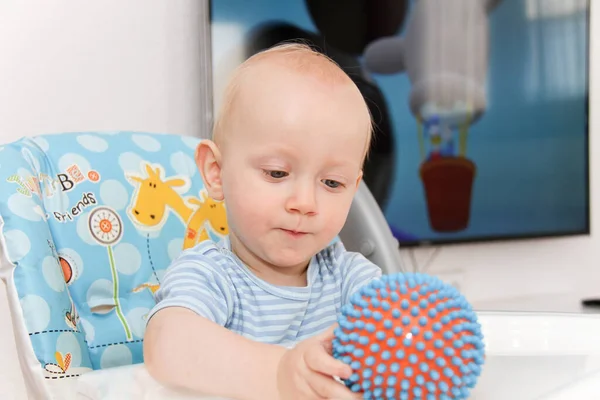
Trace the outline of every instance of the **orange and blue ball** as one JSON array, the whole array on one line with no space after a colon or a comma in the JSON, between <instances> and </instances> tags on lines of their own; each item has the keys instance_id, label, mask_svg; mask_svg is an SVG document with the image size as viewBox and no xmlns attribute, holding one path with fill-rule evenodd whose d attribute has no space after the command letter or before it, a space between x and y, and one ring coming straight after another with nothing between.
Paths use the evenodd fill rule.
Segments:
<instances>
[{"instance_id":1,"label":"orange and blue ball","mask_svg":"<svg viewBox=\"0 0 600 400\"><path fill-rule=\"evenodd\" d=\"M353 295L349 303L342 307L333 343L333 356L351 366L353 374L343 382L354 392L362 393L364 399L436 400L467 399L481 372L484 361L484 345L481 327L471 306L456 289L435 277L424 274L399 273L385 276L370 282Z\"/></svg>"}]
</instances>

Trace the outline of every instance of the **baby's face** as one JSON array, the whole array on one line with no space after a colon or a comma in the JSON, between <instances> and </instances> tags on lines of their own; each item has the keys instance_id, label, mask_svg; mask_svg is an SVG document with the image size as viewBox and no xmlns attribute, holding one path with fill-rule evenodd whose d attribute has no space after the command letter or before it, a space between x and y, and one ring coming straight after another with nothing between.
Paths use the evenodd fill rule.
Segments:
<instances>
[{"instance_id":1,"label":"baby's face","mask_svg":"<svg viewBox=\"0 0 600 400\"><path fill-rule=\"evenodd\" d=\"M362 174L361 168L370 124L369 114L359 92L347 86L333 87L288 73L265 71L272 74L263 80L259 74L253 82L248 82L237 101L234 120L223 153L221 177L231 233L256 257L273 266L292 267L306 262L336 237L345 222L350 206Z\"/></svg>"}]
</instances>

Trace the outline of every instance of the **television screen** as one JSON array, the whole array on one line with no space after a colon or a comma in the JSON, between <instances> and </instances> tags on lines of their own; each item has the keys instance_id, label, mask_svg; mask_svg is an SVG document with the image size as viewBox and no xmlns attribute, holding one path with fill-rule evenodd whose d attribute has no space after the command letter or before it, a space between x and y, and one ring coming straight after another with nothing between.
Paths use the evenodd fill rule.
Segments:
<instances>
[{"instance_id":1,"label":"television screen","mask_svg":"<svg viewBox=\"0 0 600 400\"><path fill-rule=\"evenodd\" d=\"M375 123L375 138L365 169L364 180L380 205L393 232L403 246L423 244L582 234L589 233L588 184L588 76L589 4L587 0L379 0L263 0L255 2L228 0L211 2L211 25L214 113L218 112L224 87L233 69L252 54L284 41L302 41L333 58L354 81L366 99Z\"/></svg>"}]
</instances>

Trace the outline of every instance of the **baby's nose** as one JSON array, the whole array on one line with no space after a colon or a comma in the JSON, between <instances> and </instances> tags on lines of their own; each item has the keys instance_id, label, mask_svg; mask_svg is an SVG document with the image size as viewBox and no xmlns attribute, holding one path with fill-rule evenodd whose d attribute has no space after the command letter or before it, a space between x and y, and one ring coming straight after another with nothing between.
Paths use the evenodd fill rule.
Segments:
<instances>
[{"instance_id":1,"label":"baby's nose","mask_svg":"<svg viewBox=\"0 0 600 400\"><path fill-rule=\"evenodd\" d=\"M288 199L287 206L288 211L292 212L296 212L305 215L315 215L317 206L316 198L316 194L313 185L303 185L296 190L292 196Z\"/></svg>"}]
</instances>

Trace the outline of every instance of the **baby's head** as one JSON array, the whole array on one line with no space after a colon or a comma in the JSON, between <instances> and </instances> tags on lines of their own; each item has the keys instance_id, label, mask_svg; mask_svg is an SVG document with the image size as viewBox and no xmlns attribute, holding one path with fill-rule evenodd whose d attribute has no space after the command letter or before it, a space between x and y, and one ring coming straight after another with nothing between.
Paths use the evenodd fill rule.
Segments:
<instances>
[{"instance_id":1,"label":"baby's head","mask_svg":"<svg viewBox=\"0 0 600 400\"><path fill-rule=\"evenodd\" d=\"M236 70L226 90L221 111L215 123L213 141L203 141L197 148L196 159L210 196L217 200L225 200L233 250L247 263L259 262L271 267L305 267L307 262L338 235L346 220L354 194L362 177L362 169L372 136L372 122L368 108L359 90L349 77L330 59L307 46L293 44L277 46L251 57Z\"/></svg>"}]
</instances>

